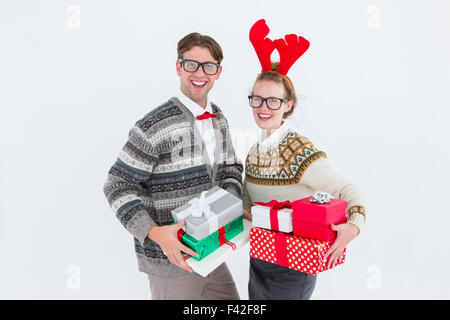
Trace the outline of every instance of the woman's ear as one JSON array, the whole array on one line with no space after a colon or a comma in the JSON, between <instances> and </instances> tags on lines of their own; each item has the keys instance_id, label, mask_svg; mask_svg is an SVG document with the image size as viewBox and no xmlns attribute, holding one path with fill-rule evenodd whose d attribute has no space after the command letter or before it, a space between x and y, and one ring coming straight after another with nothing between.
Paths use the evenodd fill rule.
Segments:
<instances>
[{"instance_id":1,"label":"woman's ear","mask_svg":"<svg viewBox=\"0 0 450 320\"><path fill-rule=\"evenodd\" d=\"M287 103L288 105L285 111L285 113L290 111L294 104L294 100L289 100Z\"/></svg>"},{"instance_id":2,"label":"woman's ear","mask_svg":"<svg viewBox=\"0 0 450 320\"><path fill-rule=\"evenodd\" d=\"M285 119L290 115L290 111L291 111L294 105L294 101L293 100L289 100L287 103L287 107L283 114L283 119Z\"/></svg>"}]
</instances>

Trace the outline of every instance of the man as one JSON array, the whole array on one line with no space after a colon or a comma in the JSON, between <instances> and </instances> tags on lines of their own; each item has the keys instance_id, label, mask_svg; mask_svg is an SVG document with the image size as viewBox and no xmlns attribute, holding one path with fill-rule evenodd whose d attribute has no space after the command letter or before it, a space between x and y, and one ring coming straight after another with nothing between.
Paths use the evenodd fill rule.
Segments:
<instances>
[{"instance_id":1,"label":"man","mask_svg":"<svg viewBox=\"0 0 450 320\"><path fill-rule=\"evenodd\" d=\"M222 71L221 63L223 56L222 50L215 40L208 36L197 33L191 33L179 41L176 71L180 79L180 91L167 102L151 111L136 123L129 133L129 138L109 172L108 178L104 186L104 192L111 207L120 221L133 236L140 271L148 274L153 299L240 299L227 265L222 265L205 278L195 274L183 258L183 253L199 256L180 242L177 237L178 230L184 226L184 220L174 225L170 211L217 185L242 198L242 164L236 157L232 144L227 121L219 108L208 100L208 93L219 78Z\"/></svg>"}]
</instances>

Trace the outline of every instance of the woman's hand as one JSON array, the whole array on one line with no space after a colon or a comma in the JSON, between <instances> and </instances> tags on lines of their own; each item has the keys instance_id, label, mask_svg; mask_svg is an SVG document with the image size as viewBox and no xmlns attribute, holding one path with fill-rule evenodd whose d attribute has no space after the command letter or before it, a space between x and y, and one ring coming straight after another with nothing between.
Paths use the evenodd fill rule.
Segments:
<instances>
[{"instance_id":1,"label":"woman's hand","mask_svg":"<svg viewBox=\"0 0 450 320\"><path fill-rule=\"evenodd\" d=\"M359 228L355 225L351 223L345 223L337 225L332 224L331 227L332 231L337 231L337 236L335 240L329 249L326 253L324 258L325 260L329 257L327 265L328 268L334 267L337 263L337 261L340 256L349 242L355 238L359 233Z\"/></svg>"},{"instance_id":2,"label":"woman's hand","mask_svg":"<svg viewBox=\"0 0 450 320\"><path fill-rule=\"evenodd\" d=\"M250 221L252 221L252 217L251 213L247 212L244 208L243 211L244 218Z\"/></svg>"}]
</instances>

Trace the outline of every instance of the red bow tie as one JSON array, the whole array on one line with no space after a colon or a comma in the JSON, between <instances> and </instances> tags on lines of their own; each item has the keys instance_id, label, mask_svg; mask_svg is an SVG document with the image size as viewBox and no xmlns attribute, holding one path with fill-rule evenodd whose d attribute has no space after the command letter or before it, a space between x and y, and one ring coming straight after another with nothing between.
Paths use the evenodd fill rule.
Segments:
<instances>
[{"instance_id":1,"label":"red bow tie","mask_svg":"<svg viewBox=\"0 0 450 320\"><path fill-rule=\"evenodd\" d=\"M214 114L212 114L208 112L206 112L196 117L196 119L200 120L204 120L210 118L214 118L217 116Z\"/></svg>"}]
</instances>

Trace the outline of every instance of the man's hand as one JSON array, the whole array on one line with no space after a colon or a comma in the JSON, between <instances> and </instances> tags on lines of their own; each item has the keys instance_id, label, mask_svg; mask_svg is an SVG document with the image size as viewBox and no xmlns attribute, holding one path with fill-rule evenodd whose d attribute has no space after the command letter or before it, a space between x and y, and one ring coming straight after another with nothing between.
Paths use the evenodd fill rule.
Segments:
<instances>
[{"instance_id":1,"label":"man's hand","mask_svg":"<svg viewBox=\"0 0 450 320\"><path fill-rule=\"evenodd\" d=\"M252 217L251 213L247 212L244 208L243 211L244 218L250 221L252 221Z\"/></svg>"},{"instance_id":2,"label":"man's hand","mask_svg":"<svg viewBox=\"0 0 450 320\"><path fill-rule=\"evenodd\" d=\"M185 224L184 219L176 224L172 225L164 226L153 226L150 230L148 234L148 238L156 242L160 246L164 253L168 258L170 262L187 271L192 272L192 268L186 263L182 256L181 252L184 252L192 256L198 257L199 255L194 251L184 245L179 241L177 236L178 230L182 228Z\"/></svg>"},{"instance_id":3,"label":"man's hand","mask_svg":"<svg viewBox=\"0 0 450 320\"><path fill-rule=\"evenodd\" d=\"M325 260L329 257L327 265L328 268L333 267L337 264L338 259L349 242L355 238L359 233L359 228L355 225L351 223L345 223L337 225L332 224L330 228L334 231L337 231L337 236L335 240L329 249L326 253L324 258Z\"/></svg>"}]
</instances>

